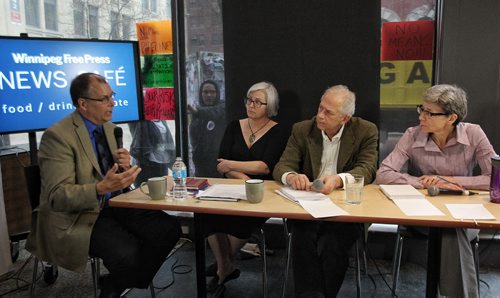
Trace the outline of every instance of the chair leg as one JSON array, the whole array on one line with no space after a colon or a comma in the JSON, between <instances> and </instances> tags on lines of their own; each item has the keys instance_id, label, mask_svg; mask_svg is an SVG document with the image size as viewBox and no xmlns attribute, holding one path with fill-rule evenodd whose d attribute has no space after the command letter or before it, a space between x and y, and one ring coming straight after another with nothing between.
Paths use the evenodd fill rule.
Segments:
<instances>
[{"instance_id":1,"label":"chair leg","mask_svg":"<svg viewBox=\"0 0 500 298\"><path fill-rule=\"evenodd\" d=\"M475 266L477 283L478 287L478 294L480 298L480 277L479 268L480 270L479 261L479 237L476 237L471 243L473 254L474 262Z\"/></svg>"},{"instance_id":2,"label":"chair leg","mask_svg":"<svg viewBox=\"0 0 500 298\"><path fill-rule=\"evenodd\" d=\"M283 218L284 231L286 240L286 252L285 259L286 257L285 264L285 271L283 285L282 293L282 297L285 298L288 278L290 265L291 261L291 249L292 233L288 231L287 219Z\"/></svg>"},{"instance_id":3,"label":"chair leg","mask_svg":"<svg viewBox=\"0 0 500 298\"><path fill-rule=\"evenodd\" d=\"M262 262L262 267L263 265L262 272L262 281L263 293L263 297L267 297L267 261L266 254L265 235L264 231L261 227L260 231L259 248L261 252Z\"/></svg>"},{"instance_id":4,"label":"chair leg","mask_svg":"<svg viewBox=\"0 0 500 298\"><path fill-rule=\"evenodd\" d=\"M393 282L393 296L396 296L397 286L398 288L398 282L400 270L400 265L402 252L403 242L404 239L400 232L400 227L398 227L397 234L396 242L395 246L395 250L393 258L393 268L392 272Z\"/></svg>"},{"instance_id":5,"label":"chair leg","mask_svg":"<svg viewBox=\"0 0 500 298\"><path fill-rule=\"evenodd\" d=\"M38 262L39 262L38 258L32 255L32 256L34 259L34 263L32 279L32 283L30 289L30 297L35 297L35 289L37 277L38 266Z\"/></svg>"},{"instance_id":6,"label":"chair leg","mask_svg":"<svg viewBox=\"0 0 500 298\"><path fill-rule=\"evenodd\" d=\"M99 270L99 261L97 258L93 257L90 258L92 272L92 276L94 293L94 297L97 298L98 296L98 288Z\"/></svg>"},{"instance_id":7,"label":"chair leg","mask_svg":"<svg viewBox=\"0 0 500 298\"><path fill-rule=\"evenodd\" d=\"M154 298L155 298L155 290L153 282L151 282L149 287L150 289L151 297Z\"/></svg>"},{"instance_id":8,"label":"chair leg","mask_svg":"<svg viewBox=\"0 0 500 298\"><path fill-rule=\"evenodd\" d=\"M369 223L365 223L363 226L362 246L362 250L363 264L364 275L367 275L368 270L367 267L367 256L368 230L371 224Z\"/></svg>"},{"instance_id":9,"label":"chair leg","mask_svg":"<svg viewBox=\"0 0 500 298\"><path fill-rule=\"evenodd\" d=\"M356 256L355 260L356 266L356 280L357 296L358 298L361 297L361 267L360 263L359 246L359 241L361 240L357 239L355 243L355 252Z\"/></svg>"}]
</instances>

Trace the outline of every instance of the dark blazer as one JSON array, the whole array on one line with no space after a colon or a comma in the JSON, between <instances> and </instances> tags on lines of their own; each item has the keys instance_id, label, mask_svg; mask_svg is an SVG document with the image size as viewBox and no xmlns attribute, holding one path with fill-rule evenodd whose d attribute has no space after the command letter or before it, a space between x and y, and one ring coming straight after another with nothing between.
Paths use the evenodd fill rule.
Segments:
<instances>
[{"instance_id":1,"label":"dark blazer","mask_svg":"<svg viewBox=\"0 0 500 298\"><path fill-rule=\"evenodd\" d=\"M96 189L96 183L103 179L88 131L79 112L75 111L45 131L41 141L38 156L39 161L42 187L38 212L34 212L32 223L32 229L27 241L26 248L40 259L71 270L84 271L88 256L91 231L99 213L99 208ZM117 147L113 132L116 126L110 122L103 124L105 135L111 151L115 151Z\"/></svg>"},{"instance_id":2,"label":"dark blazer","mask_svg":"<svg viewBox=\"0 0 500 298\"><path fill-rule=\"evenodd\" d=\"M337 173L341 173L362 174L365 178L365 184L371 183L374 179L377 168L378 150L378 129L374 124L358 117L353 117L346 124L340 140L340 145L337 166ZM300 122L295 124L285 150L282 155L280 160L273 170L273 178L277 181L281 182L282 175L287 172L295 172L305 174L312 181L318 177L321 167L321 160L323 148L323 140L321 132L317 127L314 116L313 119Z\"/></svg>"}]
</instances>

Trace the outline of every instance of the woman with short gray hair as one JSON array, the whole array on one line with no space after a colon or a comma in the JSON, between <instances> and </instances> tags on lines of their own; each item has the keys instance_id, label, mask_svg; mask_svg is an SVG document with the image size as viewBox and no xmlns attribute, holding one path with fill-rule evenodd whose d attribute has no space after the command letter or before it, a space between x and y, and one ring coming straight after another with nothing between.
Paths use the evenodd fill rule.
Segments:
<instances>
[{"instance_id":1,"label":"woman with short gray hair","mask_svg":"<svg viewBox=\"0 0 500 298\"><path fill-rule=\"evenodd\" d=\"M491 159L495 154L493 148L484 132L479 125L462 122L467 114L467 96L464 90L459 87L451 85L435 85L424 92L422 105L417 106L418 118L420 122L419 126L408 128L397 144L395 148L381 164L377 174L376 183L381 184L409 184L417 188L435 187L455 190L476 189L489 190L491 170ZM472 249L470 243L478 234L480 230L472 229L443 229L441 248L441 257L439 287L439 294L448 297L479 297L478 287ZM476 166L480 166L480 175L474 175L472 171ZM405 174L400 170L408 163L408 170Z\"/></svg>"}]
</instances>

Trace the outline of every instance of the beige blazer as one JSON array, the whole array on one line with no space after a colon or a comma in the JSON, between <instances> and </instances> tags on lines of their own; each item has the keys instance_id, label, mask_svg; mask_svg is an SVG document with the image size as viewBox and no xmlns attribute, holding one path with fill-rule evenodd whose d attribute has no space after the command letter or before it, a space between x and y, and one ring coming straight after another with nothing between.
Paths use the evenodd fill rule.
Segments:
<instances>
[{"instance_id":1,"label":"beige blazer","mask_svg":"<svg viewBox=\"0 0 500 298\"><path fill-rule=\"evenodd\" d=\"M80 114L75 111L45 131L41 141L38 156L41 178L41 194L38 212L33 212L32 229L27 241L26 248L40 259L74 271L83 271L86 265L89 249L90 235L99 212L99 206L97 198L96 183L103 179L88 131ZM104 124L104 131L111 151L114 152L117 148L114 132L115 125L109 122Z\"/></svg>"}]
</instances>

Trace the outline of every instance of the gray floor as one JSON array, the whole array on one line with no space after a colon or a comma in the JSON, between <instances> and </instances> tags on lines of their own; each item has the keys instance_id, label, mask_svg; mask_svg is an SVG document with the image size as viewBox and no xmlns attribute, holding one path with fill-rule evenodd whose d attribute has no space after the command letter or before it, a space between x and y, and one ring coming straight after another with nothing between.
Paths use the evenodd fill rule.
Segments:
<instances>
[{"instance_id":1,"label":"gray floor","mask_svg":"<svg viewBox=\"0 0 500 298\"><path fill-rule=\"evenodd\" d=\"M156 297L196 297L194 250L193 244L188 242L166 261L154 280L154 284L156 288ZM41 275L37 282L36 293L37 297L93 297L90 263L85 273L79 274L60 269L58 278L54 284L46 286ZM242 260L238 263L242 273L239 278L226 284L225 297L262 297L261 278L261 259L257 257L252 259ZM384 282L384 278L388 283L392 282L389 274L391 261L379 258L374 260L368 260L368 274L362 276L362 296L367 297L390 297L390 291ZM15 263L14 272L10 278L0 280L0 297L29 297L28 289L15 290L28 284L31 280L33 265L32 261L28 262L29 253L22 249L19 258ZM425 297L425 269L420 265L408 261L402 263L401 270L400 285L397 293L399 297ZM284 249L274 249L272 254L267 256L269 277L268 288L268 297L281 297L283 279ZM500 270L481 268L481 297L500 297ZM339 297L356 297L355 277L353 267L348 272L342 288ZM132 289L125 297L149 297L151 293L147 290ZM290 276L286 297L291 297L293 290L293 281ZM211 262L211 255L207 252L207 263ZM410 242L407 246L413 246ZM375 243L374 248L378 249Z\"/></svg>"}]
</instances>

